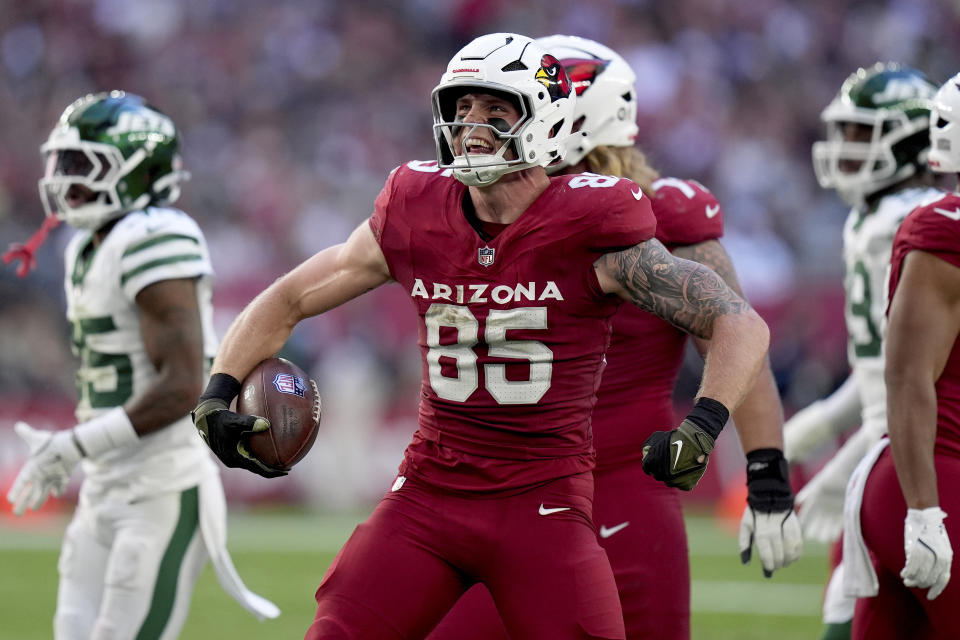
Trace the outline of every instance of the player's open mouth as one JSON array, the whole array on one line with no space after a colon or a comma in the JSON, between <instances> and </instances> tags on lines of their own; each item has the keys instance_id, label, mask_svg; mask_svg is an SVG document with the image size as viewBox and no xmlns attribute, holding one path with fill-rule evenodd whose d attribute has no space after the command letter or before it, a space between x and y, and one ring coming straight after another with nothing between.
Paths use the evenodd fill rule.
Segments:
<instances>
[{"instance_id":1,"label":"player's open mouth","mask_svg":"<svg viewBox=\"0 0 960 640\"><path fill-rule=\"evenodd\" d=\"M493 145L483 139L475 137L471 137L466 140L464 145L468 154L489 154L493 152Z\"/></svg>"}]
</instances>

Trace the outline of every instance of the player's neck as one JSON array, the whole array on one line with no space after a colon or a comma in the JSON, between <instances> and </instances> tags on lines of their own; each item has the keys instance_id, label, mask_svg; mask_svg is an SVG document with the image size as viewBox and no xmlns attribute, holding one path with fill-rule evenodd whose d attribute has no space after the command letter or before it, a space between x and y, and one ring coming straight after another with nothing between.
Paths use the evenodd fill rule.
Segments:
<instances>
[{"instance_id":1,"label":"player's neck","mask_svg":"<svg viewBox=\"0 0 960 640\"><path fill-rule=\"evenodd\" d=\"M584 173L591 171L590 167L585 158L571 166L565 168L558 173L558 175L568 175Z\"/></svg>"},{"instance_id":2,"label":"player's neck","mask_svg":"<svg viewBox=\"0 0 960 640\"><path fill-rule=\"evenodd\" d=\"M927 171L923 171L913 176L879 191L866 198L867 211L873 211L878 207L881 200L886 196L911 188L919 188L930 187L934 185L934 179L933 174Z\"/></svg>"},{"instance_id":3,"label":"player's neck","mask_svg":"<svg viewBox=\"0 0 960 640\"><path fill-rule=\"evenodd\" d=\"M92 247L96 247L100 245L109 233L119 221L120 217L108 221L94 232L91 245Z\"/></svg>"},{"instance_id":4,"label":"player's neck","mask_svg":"<svg viewBox=\"0 0 960 640\"><path fill-rule=\"evenodd\" d=\"M549 187L550 181L542 167L533 168L506 174L493 184L487 187L469 187L469 193L476 216L481 221L503 224L511 224Z\"/></svg>"}]
</instances>

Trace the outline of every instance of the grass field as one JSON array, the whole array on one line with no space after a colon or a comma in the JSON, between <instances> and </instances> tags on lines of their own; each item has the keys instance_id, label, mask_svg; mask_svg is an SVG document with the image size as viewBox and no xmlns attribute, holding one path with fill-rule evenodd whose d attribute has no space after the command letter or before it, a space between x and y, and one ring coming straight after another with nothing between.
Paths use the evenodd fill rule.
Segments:
<instances>
[{"instance_id":1,"label":"grass field","mask_svg":"<svg viewBox=\"0 0 960 640\"><path fill-rule=\"evenodd\" d=\"M259 624L222 592L210 567L206 568L198 585L182 640L281 638L302 638L315 610L313 595L318 582L339 547L364 514L302 515L283 512L232 513L229 545L240 573L250 588L276 602L284 612L279 619ZM825 548L807 543L804 559L766 581L756 563L745 568L739 563L734 533L717 525L712 517L692 515L688 517L693 586L693 640L799 640L819 637L819 606L826 569ZM22 640L49 639L56 591L56 558L64 521L56 518L47 521L35 520L28 526L0 518L0 638Z\"/></svg>"}]
</instances>

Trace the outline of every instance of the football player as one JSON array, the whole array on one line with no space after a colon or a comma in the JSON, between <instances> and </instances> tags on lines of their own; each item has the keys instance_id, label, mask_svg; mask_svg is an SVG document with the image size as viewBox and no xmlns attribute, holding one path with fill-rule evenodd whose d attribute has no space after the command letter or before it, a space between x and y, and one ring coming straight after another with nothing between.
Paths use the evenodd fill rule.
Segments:
<instances>
[{"instance_id":1,"label":"football player","mask_svg":"<svg viewBox=\"0 0 960 640\"><path fill-rule=\"evenodd\" d=\"M209 555L226 590L260 619L279 615L276 606L245 589L226 552L226 507L218 470L187 415L216 347L212 326L211 267L205 239L197 224L184 212L168 206L177 199L185 173L180 167L178 134L172 120L138 96L116 90L82 97L66 108L41 150L46 164L39 186L45 213L78 229L66 248L65 291L74 350L78 356L76 427L59 431L37 430L22 422L14 427L29 447L29 457L6 495L17 515L42 506L49 495L60 495L78 463L85 472L77 508L66 531L58 567L60 578L54 624L56 639L177 638L187 616L192 587Z\"/></svg>"},{"instance_id":2,"label":"football player","mask_svg":"<svg viewBox=\"0 0 960 640\"><path fill-rule=\"evenodd\" d=\"M627 639L689 639L690 595L689 566L683 515L676 492L643 473L641 456L645 440L656 430L673 421L672 390L680 369L687 333L651 314L632 306L622 306L613 319L613 333L592 422L598 460L595 471L594 522L614 571L624 615ZM537 40L566 67L577 94L573 127L562 162L547 168L550 174L590 173L623 176L635 181L650 198L657 223L656 237L675 255L708 265L734 290L740 293L735 271L718 238L722 233L722 214L719 203L704 186L694 181L660 177L634 143L637 135L636 76L628 64L617 52L592 40L558 34ZM742 522L741 556L748 561L754 540L766 575L798 558L802 549L800 527L792 508L793 496L782 451L782 408L769 366L733 416L748 458L749 503ZM481 585L471 589L431 635L431 640L495 637L488 628L496 612ZM698 337L697 345L704 354L709 345Z\"/></svg>"},{"instance_id":3,"label":"football player","mask_svg":"<svg viewBox=\"0 0 960 640\"><path fill-rule=\"evenodd\" d=\"M868 459L856 472L868 473L860 512L862 536L872 559L872 588L857 603L853 626L854 639L951 638L957 635L956 612L960 604L960 586L950 579L954 562L950 534L956 539L960 531L946 514L960 514L960 451L960 249L960 194L953 192L915 210L902 222L894 240L889 283L889 321L886 340L886 381L890 448L881 452L871 470ZM960 174L960 73L943 85L935 96L931 116L929 165L936 172Z\"/></svg>"},{"instance_id":4,"label":"football player","mask_svg":"<svg viewBox=\"0 0 960 640\"><path fill-rule=\"evenodd\" d=\"M408 292L418 319L423 371L419 424L390 491L340 551L317 590L318 610L306 638L425 637L468 587L482 582L490 591L509 635L524 639L624 638L624 625L615 582L606 554L598 543L592 517L594 455L589 423L610 332L610 317L624 299L712 342L698 399L687 418L648 452L646 459L666 483L691 490L702 476L718 432L756 379L764 361L769 333L762 319L709 268L672 256L654 236L655 222L648 197L631 180L595 175L548 177L544 167L560 159L572 122L575 94L563 66L530 38L514 34L491 34L475 39L454 56L432 96L437 161L411 161L393 171L374 205L374 213L345 243L323 250L274 283L243 311L225 335L214 365L215 372L195 411L195 422L224 463L259 471L243 454L245 433L263 427L263 420L227 410L243 378L257 362L279 350L299 321L321 313L394 279Z\"/></svg>"},{"instance_id":5,"label":"football player","mask_svg":"<svg viewBox=\"0 0 960 640\"><path fill-rule=\"evenodd\" d=\"M940 197L924 161L929 145L930 100L937 89L919 71L891 63L879 63L851 74L821 116L827 127L827 139L813 144L813 163L820 186L834 189L851 208L843 229L844 286L846 295L845 316L848 335L848 358L853 372L845 383L827 399L816 402L798 413L784 425L786 455L791 462L807 459L825 440L861 425L825 466L797 494L801 521L806 536L824 542L834 542L842 530L844 492L852 471L870 447L887 432L886 399L883 375L882 331L887 300L885 285L894 235L906 215L917 206ZM843 593L843 562L831 574L823 607L825 638L848 638L855 600Z\"/></svg>"}]
</instances>

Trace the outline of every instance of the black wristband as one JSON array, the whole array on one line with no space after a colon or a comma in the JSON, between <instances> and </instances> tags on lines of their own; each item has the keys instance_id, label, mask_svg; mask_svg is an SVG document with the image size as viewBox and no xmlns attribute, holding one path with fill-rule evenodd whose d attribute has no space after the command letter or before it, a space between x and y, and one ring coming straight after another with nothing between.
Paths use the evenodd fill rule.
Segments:
<instances>
[{"instance_id":1,"label":"black wristband","mask_svg":"<svg viewBox=\"0 0 960 640\"><path fill-rule=\"evenodd\" d=\"M707 397L700 397L686 417L686 419L692 422L710 435L715 440L719 435L729 418L729 410L720 402Z\"/></svg>"},{"instance_id":2,"label":"black wristband","mask_svg":"<svg viewBox=\"0 0 960 640\"><path fill-rule=\"evenodd\" d=\"M746 454L748 483L752 480L765 479L774 479L788 481L788 465L782 451L776 448L764 448L751 451Z\"/></svg>"},{"instance_id":3,"label":"black wristband","mask_svg":"<svg viewBox=\"0 0 960 640\"><path fill-rule=\"evenodd\" d=\"M789 482L789 473L788 464L781 450L774 448L764 448L751 451L746 454L747 466L748 503L755 509L766 512L786 511L793 508L794 500L792 489Z\"/></svg>"},{"instance_id":4,"label":"black wristband","mask_svg":"<svg viewBox=\"0 0 960 640\"><path fill-rule=\"evenodd\" d=\"M241 384L237 379L230 375L225 373L213 373L206 388L200 398L201 401L212 398L218 398L223 400L229 405L232 400L239 395Z\"/></svg>"}]
</instances>

